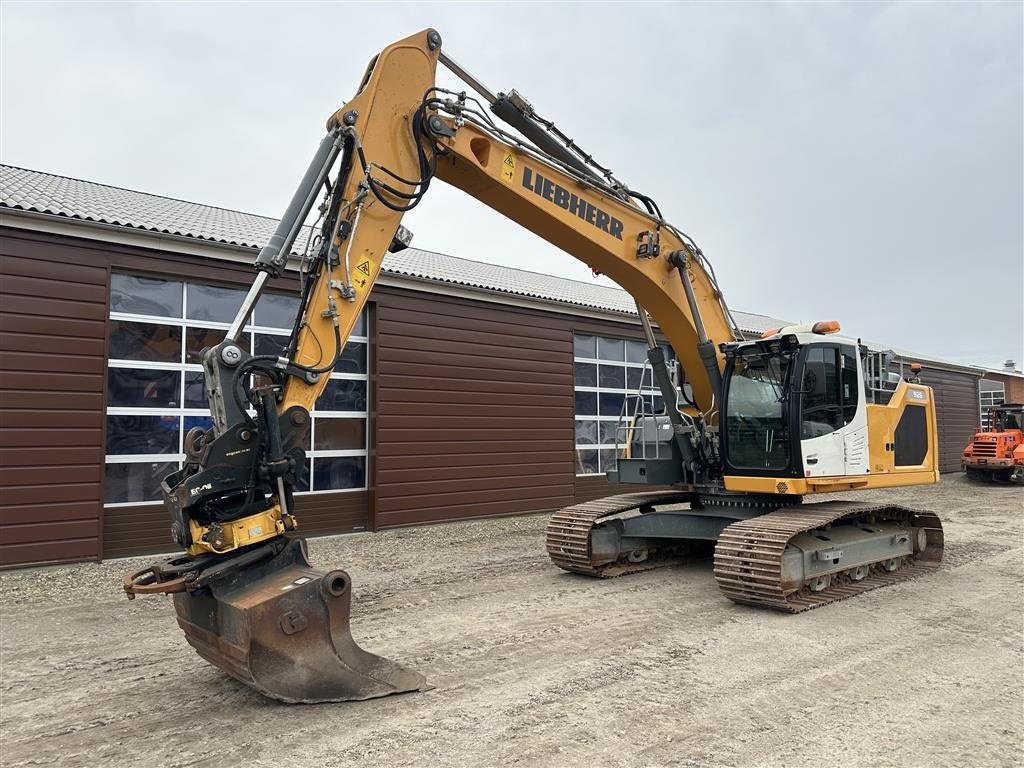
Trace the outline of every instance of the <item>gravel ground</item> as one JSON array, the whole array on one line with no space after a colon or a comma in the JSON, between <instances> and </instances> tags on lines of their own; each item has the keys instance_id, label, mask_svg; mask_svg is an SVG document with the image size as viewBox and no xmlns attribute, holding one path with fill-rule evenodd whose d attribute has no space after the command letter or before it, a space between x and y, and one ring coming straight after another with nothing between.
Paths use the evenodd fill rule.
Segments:
<instances>
[{"instance_id":1,"label":"gravel ground","mask_svg":"<svg viewBox=\"0 0 1024 768\"><path fill-rule=\"evenodd\" d=\"M934 574L793 617L733 605L719 595L707 560L601 582L564 573L549 565L543 547L544 517L527 516L313 540L310 550L318 567L345 567L354 579L353 635L361 645L423 671L436 688L426 692L338 705L285 706L267 700L203 662L183 641L168 598L123 599L119 577L143 561L122 561L6 572L0 575L2 621L1 764L5 766L485 766L499 765L802 766L1018 766L1024 764L1024 655L1022 529L1024 495L1018 487L972 485L956 474L934 487L858 494L857 500L889 499L938 512L946 527L945 565Z\"/></svg>"}]
</instances>

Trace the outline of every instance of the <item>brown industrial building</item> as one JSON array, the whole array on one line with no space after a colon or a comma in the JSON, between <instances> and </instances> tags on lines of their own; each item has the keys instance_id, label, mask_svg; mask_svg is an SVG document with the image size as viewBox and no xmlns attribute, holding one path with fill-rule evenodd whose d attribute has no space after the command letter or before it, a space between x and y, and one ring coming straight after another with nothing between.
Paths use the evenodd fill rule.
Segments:
<instances>
[{"instance_id":1,"label":"brown industrial building","mask_svg":"<svg viewBox=\"0 0 1024 768\"><path fill-rule=\"evenodd\" d=\"M253 274L252 259L277 222L266 218L8 166L0 166L0 353L3 357L0 413L0 565L92 559L166 551L172 549L157 483L182 460L181 439L190 426L207 423L205 396L197 351L220 340ZM364 319L315 411L309 463L297 513L305 533L327 534L486 516L548 511L615 491L603 474L614 457L614 429L625 392L635 391L645 358L633 302L624 291L413 249L389 256ZM903 362L922 361L924 381L935 388L942 472L958 471L960 452L979 422L979 369L900 353ZM256 351L287 332L297 279L279 280L257 308L247 336ZM735 312L744 332L754 334L783 323L768 317Z\"/></svg>"}]
</instances>

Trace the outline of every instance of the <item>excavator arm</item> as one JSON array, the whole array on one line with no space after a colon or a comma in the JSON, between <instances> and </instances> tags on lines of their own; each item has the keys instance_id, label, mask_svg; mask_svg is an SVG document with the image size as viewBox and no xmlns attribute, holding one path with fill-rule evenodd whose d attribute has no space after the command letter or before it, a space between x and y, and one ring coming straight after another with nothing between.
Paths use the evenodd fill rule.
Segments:
<instances>
[{"instance_id":1,"label":"excavator arm","mask_svg":"<svg viewBox=\"0 0 1024 768\"><path fill-rule=\"evenodd\" d=\"M378 278L385 255L409 243L402 221L437 178L463 191L614 280L634 297L648 344L653 377L666 403L664 415L641 414L631 433L666 430L674 444L667 475L636 482L671 482L680 492L663 500L703 502L698 490L727 491L716 433L723 402L723 373L742 368L755 391L765 391L776 360L789 367L802 344L795 330L744 351L711 268L692 238L664 219L656 203L615 178L516 94L493 94L442 51L440 34L428 29L388 46L371 61L355 96L327 120L327 132L275 233L256 259L257 275L224 341L202 354L214 427L186 435L186 464L161 485L175 540L187 553L125 577L127 594L172 593L180 624L189 641L204 658L267 695L286 701L330 701L367 698L423 688L423 676L358 648L348 629L351 582L343 571L321 572L311 567L294 512L293 492L304 464L311 415ZM252 355L237 342L265 285L288 267L300 235L310 242L300 260L301 302L287 347L278 355ZM692 386L693 401L681 408L648 316L654 319L675 350ZM579 557L549 536L549 552L562 567L597 574L591 538ZM438 88L435 77L439 62L454 72L480 97ZM766 403L783 411L782 398L804 395L787 380L775 382ZM796 479L776 482L772 471L759 471L755 481L782 496ZM724 517L698 520L703 530L714 531ZM311 231L305 226L319 199L319 216ZM580 516L592 528L600 521Z\"/></svg>"}]
</instances>

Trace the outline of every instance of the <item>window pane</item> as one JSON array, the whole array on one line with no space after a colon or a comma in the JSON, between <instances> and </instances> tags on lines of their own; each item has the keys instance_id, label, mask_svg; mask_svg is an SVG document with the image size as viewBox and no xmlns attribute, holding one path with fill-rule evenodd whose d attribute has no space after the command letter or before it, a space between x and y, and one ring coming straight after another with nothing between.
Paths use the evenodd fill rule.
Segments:
<instances>
[{"instance_id":1,"label":"window pane","mask_svg":"<svg viewBox=\"0 0 1024 768\"><path fill-rule=\"evenodd\" d=\"M726 458L728 466L755 469L783 469L789 466L790 437L788 431L789 418L785 406L778 398L789 375L790 357L765 357L755 350L738 355L730 361L730 384L727 394L726 411L728 415L724 427L728 452Z\"/></svg>"},{"instance_id":2,"label":"window pane","mask_svg":"<svg viewBox=\"0 0 1024 768\"><path fill-rule=\"evenodd\" d=\"M182 331L180 327L145 323L140 323L111 320L109 324L109 343L108 358L113 359L122 359L179 363L181 360L181 349Z\"/></svg>"},{"instance_id":3,"label":"window pane","mask_svg":"<svg viewBox=\"0 0 1024 768\"><path fill-rule=\"evenodd\" d=\"M643 374L645 369L637 368L626 368L626 388L631 392L635 392L639 390L641 378L647 379Z\"/></svg>"},{"instance_id":4,"label":"window pane","mask_svg":"<svg viewBox=\"0 0 1024 768\"><path fill-rule=\"evenodd\" d=\"M365 306L364 309L361 313L354 326L352 331L352 335L363 336L367 336L367 309Z\"/></svg>"},{"instance_id":5,"label":"window pane","mask_svg":"<svg viewBox=\"0 0 1024 768\"><path fill-rule=\"evenodd\" d=\"M603 473L616 470L616 455L617 451L614 449L602 449L600 452L600 471Z\"/></svg>"},{"instance_id":6,"label":"window pane","mask_svg":"<svg viewBox=\"0 0 1024 768\"><path fill-rule=\"evenodd\" d=\"M179 466L177 462L159 463L145 463L107 464L105 468L104 499L105 503L142 502L161 499L160 484L166 476L178 470Z\"/></svg>"},{"instance_id":7,"label":"window pane","mask_svg":"<svg viewBox=\"0 0 1024 768\"><path fill-rule=\"evenodd\" d=\"M597 365L592 363L584 363L576 362L574 365L574 382L576 386L585 386L592 387L597 386Z\"/></svg>"},{"instance_id":8,"label":"window pane","mask_svg":"<svg viewBox=\"0 0 1024 768\"><path fill-rule=\"evenodd\" d=\"M125 407L178 408L180 401L180 375L178 371L108 368L108 405Z\"/></svg>"},{"instance_id":9,"label":"window pane","mask_svg":"<svg viewBox=\"0 0 1024 768\"><path fill-rule=\"evenodd\" d=\"M591 449L576 450L576 474L598 474L598 454L597 450Z\"/></svg>"},{"instance_id":10,"label":"window pane","mask_svg":"<svg viewBox=\"0 0 1024 768\"><path fill-rule=\"evenodd\" d=\"M111 279L111 312L118 312L179 318L182 316L182 283L155 278L112 274Z\"/></svg>"},{"instance_id":11,"label":"window pane","mask_svg":"<svg viewBox=\"0 0 1024 768\"><path fill-rule=\"evenodd\" d=\"M296 473L297 477L294 489L297 492L310 491L310 461L308 458L298 469Z\"/></svg>"},{"instance_id":12,"label":"window pane","mask_svg":"<svg viewBox=\"0 0 1024 768\"><path fill-rule=\"evenodd\" d=\"M619 416L621 412L624 401L624 393L608 393L602 392L600 395L600 415L607 416Z\"/></svg>"},{"instance_id":13,"label":"window pane","mask_svg":"<svg viewBox=\"0 0 1024 768\"><path fill-rule=\"evenodd\" d=\"M256 333L254 339L254 355L264 355L281 356L288 343L289 336L264 334Z\"/></svg>"},{"instance_id":14,"label":"window pane","mask_svg":"<svg viewBox=\"0 0 1024 768\"><path fill-rule=\"evenodd\" d=\"M186 435L191 428L200 427L205 430L211 429L213 424L211 416L185 416L183 420L183 430Z\"/></svg>"},{"instance_id":15,"label":"window pane","mask_svg":"<svg viewBox=\"0 0 1024 768\"><path fill-rule=\"evenodd\" d=\"M635 393L639 391L641 383L642 382L645 389L650 389L654 387L653 378L653 373L649 367L643 368L631 368L626 368L626 387L631 393Z\"/></svg>"},{"instance_id":16,"label":"window pane","mask_svg":"<svg viewBox=\"0 0 1024 768\"><path fill-rule=\"evenodd\" d=\"M365 487L365 457L341 457L317 458L313 459L313 490L360 488Z\"/></svg>"},{"instance_id":17,"label":"window pane","mask_svg":"<svg viewBox=\"0 0 1024 768\"><path fill-rule=\"evenodd\" d=\"M191 319L229 323L233 321L242 303L246 292L242 290L209 285L193 284L189 283L187 287L187 317Z\"/></svg>"},{"instance_id":18,"label":"window pane","mask_svg":"<svg viewBox=\"0 0 1024 768\"><path fill-rule=\"evenodd\" d=\"M643 342L631 340L626 340L626 359L628 362L641 363L647 362L647 345Z\"/></svg>"},{"instance_id":19,"label":"window pane","mask_svg":"<svg viewBox=\"0 0 1024 768\"><path fill-rule=\"evenodd\" d=\"M857 363L853 347L843 346L841 350L841 394L844 412L844 423L848 424L853 421L857 410L859 395L859 378L857 374Z\"/></svg>"},{"instance_id":20,"label":"window pane","mask_svg":"<svg viewBox=\"0 0 1024 768\"><path fill-rule=\"evenodd\" d=\"M843 425L842 409L839 397L839 379L837 367L838 348L817 346L808 349L804 366L803 385L802 423L801 427L802 439L808 439L828 434Z\"/></svg>"},{"instance_id":21,"label":"window pane","mask_svg":"<svg viewBox=\"0 0 1024 768\"><path fill-rule=\"evenodd\" d=\"M289 443L286 438L286 451L293 445L300 447L308 454L311 449L311 428L307 428L306 430L299 430L300 438L295 444Z\"/></svg>"},{"instance_id":22,"label":"window pane","mask_svg":"<svg viewBox=\"0 0 1024 768\"><path fill-rule=\"evenodd\" d=\"M661 395L646 394L643 396L644 406L644 413L649 414L656 414L661 412L664 408L664 400Z\"/></svg>"},{"instance_id":23,"label":"window pane","mask_svg":"<svg viewBox=\"0 0 1024 768\"><path fill-rule=\"evenodd\" d=\"M602 388L623 389L625 386L625 368L622 366L614 366L603 364L599 365L599 386Z\"/></svg>"},{"instance_id":24,"label":"window pane","mask_svg":"<svg viewBox=\"0 0 1024 768\"><path fill-rule=\"evenodd\" d=\"M362 418L316 418L314 425L314 450L361 450L366 448L366 421Z\"/></svg>"},{"instance_id":25,"label":"window pane","mask_svg":"<svg viewBox=\"0 0 1024 768\"><path fill-rule=\"evenodd\" d=\"M107 455L179 453L179 418L175 416L107 416Z\"/></svg>"},{"instance_id":26,"label":"window pane","mask_svg":"<svg viewBox=\"0 0 1024 768\"><path fill-rule=\"evenodd\" d=\"M575 420L575 440L576 444L589 445L593 445L597 443L598 433L598 422L594 421L580 420Z\"/></svg>"},{"instance_id":27,"label":"window pane","mask_svg":"<svg viewBox=\"0 0 1024 768\"><path fill-rule=\"evenodd\" d=\"M215 346L225 339L227 331L218 329L195 328L191 327L186 329L186 363L202 364L201 354L203 349ZM241 343L243 350L248 348L248 339L243 337Z\"/></svg>"},{"instance_id":28,"label":"window pane","mask_svg":"<svg viewBox=\"0 0 1024 768\"><path fill-rule=\"evenodd\" d=\"M597 358L596 341L596 337L589 335L576 334L574 337L574 356L580 358Z\"/></svg>"},{"instance_id":29,"label":"window pane","mask_svg":"<svg viewBox=\"0 0 1024 768\"><path fill-rule=\"evenodd\" d=\"M331 379L315 405L315 410L322 411L367 411L367 382L358 380Z\"/></svg>"},{"instance_id":30,"label":"window pane","mask_svg":"<svg viewBox=\"0 0 1024 768\"><path fill-rule=\"evenodd\" d=\"M341 358L333 371L337 373L360 374L366 374L367 370L367 344L360 342L354 342L350 341L344 347Z\"/></svg>"},{"instance_id":31,"label":"window pane","mask_svg":"<svg viewBox=\"0 0 1024 768\"><path fill-rule=\"evenodd\" d=\"M207 395L204 372L193 372L185 371L185 380L184 407L189 408L208 408L209 405Z\"/></svg>"},{"instance_id":32,"label":"window pane","mask_svg":"<svg viewBox=\"0 0 1024 768\"><path fill-rule=\"evenodd\" d=\"M603 337L598 337L598 357L603 360L620 361L624 361L624 341L621 339L615 339Z\"/></svg>"},{"instance_id":33,"label":"window pane","mask_svg":"<svg viewBox=\"0 0 1024 768\"><path fill-rule=\"evenodd\" d=\"M271 328L287 329L290 333L299 307L299 297L285 294L265 294L260 297L255 308L253 316L253 324Z\"/></svg>"},{"instance_id":34,"label":"window pane","mask_svg":"<svg viewBox=\"0 0 1024 768\"><path fill-rule=\"evenodd\" d=\"M597 415L597 393L593 392L587 392L575 391L575 415Z\"/></svg>"},{"instance_id":35,"label":"window pane","mask_svg":"<svg viewBox=\"0 0 1024 768\"><path fill-rule=\"evenodd\" d=\"M599 474L614 468L616 448L597 449L597 445L612 446L617 445L619 419L622 413L627 393L637 393L643 388L646 392L642 408L639 400L630 410L650 412L654 393L652 376L647 364L647 348L644 341L633 339L629 340L609 337L576 335L575 339L577 357L583 347L585 355L594 355L603 362L597 365L575 361L574 370L575 387L597 387L598 393L576 391L576 416L600 415L601 419L586 425L581 417L576 420L576 442L578 446L596 446L577 450L577 474Z\"/></svg>"}]
</instances>

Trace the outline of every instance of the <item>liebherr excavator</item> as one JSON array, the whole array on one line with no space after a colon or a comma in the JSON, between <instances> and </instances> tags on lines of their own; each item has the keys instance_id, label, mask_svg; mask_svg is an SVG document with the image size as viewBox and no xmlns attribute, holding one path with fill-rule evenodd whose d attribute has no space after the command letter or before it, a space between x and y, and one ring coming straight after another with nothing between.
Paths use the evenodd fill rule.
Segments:
<instances>
[{"instance_id":1,"label":"liebherr excavator","mask_svg":"<svg viewBox=\"0 0 1024 768\"><path fill-rule=\"evenodd\" d=\"M938 449L932 391L914 380L893 380L884 361L852 339L838 337L835 322L784 328L744 342L707 260L692 238L664 219L656 203L618 180L515 92L495 94L443 52L439 33L429 29L388 46L370 62L355 97L329 118L326 134L275 233L256 259L256 277L224 341L202 354L214 426L187 433L185 465L161 484L174 540L186 553L124 577L127 595L172 593L180 627L201 656L264 694L290 703L363 699L424 688L424 676L359 648L349 633L350 580L346 572L311 569L295 517L293 495L313 408L377 279L385 253L408 244L401 217L419 203L435 177L457 187L616 281L633 296L649 348L650 372L666 404L658 413L641 404L622 419L622 450L612 479L653 488L576 506L555 513L547 528L547 549L555 564L570 571L604 577L658 565L700 541L715 543L714 575L726 596L737 602L796 612L923 572L941 560L943 532L937 516L885 503L800 502L815 494L936 482ZM302 260L301 307L287 346L279 356L251 355L237 341L266 282L282 273L322 189L318 234ZM693 393L687 399L677 390L653 331L651 317L676 351ZM452 92L434 84L438 62L464 81L470 91Z\"/></svg>"}]
</instances>

